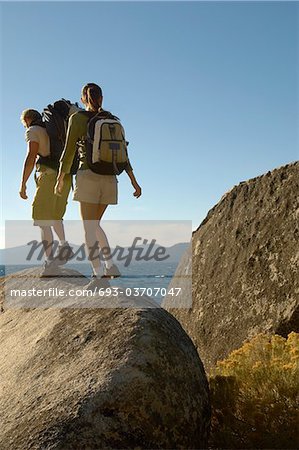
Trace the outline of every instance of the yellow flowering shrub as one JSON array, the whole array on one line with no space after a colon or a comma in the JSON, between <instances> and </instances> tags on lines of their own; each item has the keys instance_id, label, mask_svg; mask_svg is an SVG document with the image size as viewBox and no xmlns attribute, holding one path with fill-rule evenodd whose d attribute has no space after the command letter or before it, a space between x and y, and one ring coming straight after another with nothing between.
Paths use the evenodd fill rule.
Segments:
<instances>
[{"instance_id":1,"label":"yellow flowering shrub","mask_svg":"<svg viewBox=\"0 0 299 450\"><path fill-rule=\"evenodd\" d=\"M291 332L287 339L277 335L271 335L259 334L250 341L245 343L241 348L232 352L227 359L219 362L209 378L212 408L211 447L219 449L225 448L234 449L299 449L299 334Z\"/></svg>"}]
</instances>

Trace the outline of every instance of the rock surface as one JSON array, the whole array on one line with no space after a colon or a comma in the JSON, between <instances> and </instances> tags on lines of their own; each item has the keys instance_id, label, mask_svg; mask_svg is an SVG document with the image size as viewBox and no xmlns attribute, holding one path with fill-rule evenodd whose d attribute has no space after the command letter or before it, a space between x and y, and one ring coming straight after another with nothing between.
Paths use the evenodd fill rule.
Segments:
<instances>
[{"instance_id":1,"label":"rock surface","mask_svg":"<svg viewBox=\"0 0 299 450\"><path fill-rule=\"evenodd\" d=\"M207 381L202 364L191 341L175 318L148 298L138 307L82 308L74 307L62 308L59 298L48 308L6 308L5 301L0 316L0 386L1 390L0 403L0 448L4 450L54 450L86 450L128 448L132 449L167 448L206 448L210 418L210 407ZM22 272L22 277L14 283L27 289L34 281L35 271L31 269L26 280L26 271ZM44 286L60 287L62 281L58 279L44 280Z\"/></svg>"},{"instance_id":2,"label":"rock surface","mask_svg":"<svg viewBox=\"0 0 299 450\"><path fill-rule=\"evenodd\" d=\"M292 331L299 332L299 161L239 184L222 197L220 201L208 214L197 230L193 233L192 244L192 308L184 309L174 303L171 297L166 297L162 305L178 319L195 344L207 371L214 367L217 360L222 360L234 349L239 348L243 342L260 332L276 333L285 336ZM186 255L176 274L185 273L186 263ZM189 264L191 259L191 251L189 251Z\"/></svg>"}]
</instances>

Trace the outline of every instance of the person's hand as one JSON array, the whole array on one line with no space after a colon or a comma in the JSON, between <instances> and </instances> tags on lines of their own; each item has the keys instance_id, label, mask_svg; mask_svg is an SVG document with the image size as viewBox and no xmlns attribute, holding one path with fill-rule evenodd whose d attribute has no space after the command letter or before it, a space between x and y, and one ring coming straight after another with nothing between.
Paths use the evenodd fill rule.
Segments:
<instances>
[{"instance_id":1,"label":"person's hand","mask_svg":"<svg viewBox=\"0 0 299 450\"><path fill-rule=\"evenodd\" d=\"M22 199L28 199L28 197L26 193L26 184L22 185L21 185L20 189L19 194Z\"/></svg>"},{"instance_id":2,"label":"person's hand","mask_svg":"<svg viewBox=\"0 0 299 450\"><path fill-rule=\"evenodd\" d=\"M64 184L64 181L62 177L58 177L57 180L57 181L54 188L54 194L58 196L61 196Z\"/></svg>"},{"instance_id":3,"label":"person's hand","mask_svg":"<svg viewBox=\"0 0 299 450\"><path fill-rule=\"evenodd\" d=\"M132 186L133 186L135 190L133 194L136 198L139 198L141 195L141 188L138 183L134 181L133 183L132 181Z\"/></svg>"}]
</instances>

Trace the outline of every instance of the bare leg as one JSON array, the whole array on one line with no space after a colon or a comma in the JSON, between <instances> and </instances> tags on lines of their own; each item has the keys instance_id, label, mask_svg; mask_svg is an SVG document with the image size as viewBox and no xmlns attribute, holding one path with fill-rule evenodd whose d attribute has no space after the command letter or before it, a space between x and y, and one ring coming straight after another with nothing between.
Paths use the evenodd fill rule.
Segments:
<instances>
[{"instance_id":1,"label":"bare leg","mask_svg":"<svg viewBox=\"0 0 299 450\"><path fill-rule=\"evenodd\" d=\"M108 205L100 204L98 205L84 202L80 202L80 209L81 215L83 222L85 234L85 243L88 254L89 259L92 265L93 270L95 275L99 275L101 265L99 257L99 244L97 238L97 230L99 221L103 215Z\"/></svg>"},{"instance_id":2,"label":"bare leg","mask_svg":"<svg viewBox=\"0 0 299 450\"><path fill-rule=\"evenodd\" d=\"M65 232L63 222L62 220L55 220L53 227L54 230L60 241L61 242L65 241Z\"/></svg>"},{"instance_id":3,"label":"bare leg","mask_svg":"<svg viewBox=\"0 0 299 450\"><path fill-rule=\"evenodd\" d=\"M41 237L43 244L45 253L47 258L53 257L53 236L52 231L50 226L42 226L40 227L41 231Z\"/></svg>"},{"instance_id":4,"label":"bare leg","mask_svg":"<svg viewBox=\"0 0 299 450\"><path fill-rule=\"evenodd\" d=\"M96 229L96 233L97 239L99 243L99 247L102 249L102 253L104 260L107 269L111 267L113 263L111 255L111 251L106 234L100 224L99 222L98 225Z\"/></svg>"}]
</instances>

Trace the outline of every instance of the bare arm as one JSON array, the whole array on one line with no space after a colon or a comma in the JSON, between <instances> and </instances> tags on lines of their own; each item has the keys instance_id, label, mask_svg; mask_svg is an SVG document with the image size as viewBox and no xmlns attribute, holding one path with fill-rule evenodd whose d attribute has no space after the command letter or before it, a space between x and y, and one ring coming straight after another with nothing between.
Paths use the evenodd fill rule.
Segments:
<instances>
[{"instance_id":1,"label":"bare arm","mask_svg":"<svg viewBox=\"0 0 299 450\"><path fill-rule=\"evenodd\" d=\"M134 175L133 170L127 170L126 172L131 181L132 186L134 187L135 191L133 194L136 198L139 198L141 195L141 188L138 183Z\"/></svg>"},{"instance_id":2,"label":"bare arm","mask_svg":"<svg viewBox=\"0 0 299 450\"><path fill-rule=\"evenodd\" d=\"M28 198L26 192L26 184L34 168L36 160L38 153L39 144L38 143L33 141L29 141L28 143L28 147L26 159L25 159L23 168L22 179L19 193L21 197L21 198L26 199Z\"/></svg>"}]
</instances>

